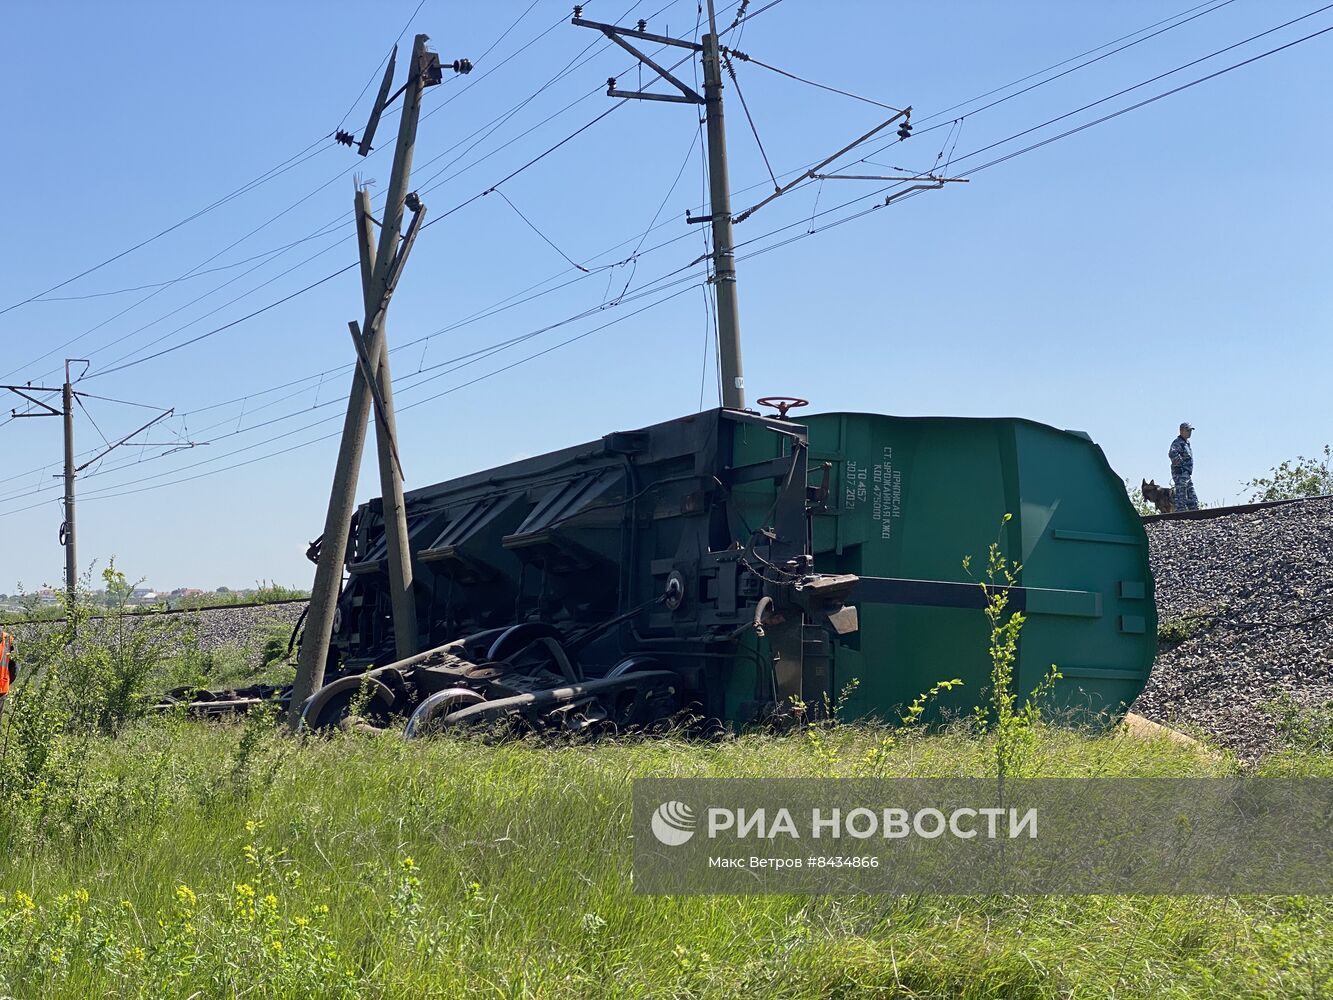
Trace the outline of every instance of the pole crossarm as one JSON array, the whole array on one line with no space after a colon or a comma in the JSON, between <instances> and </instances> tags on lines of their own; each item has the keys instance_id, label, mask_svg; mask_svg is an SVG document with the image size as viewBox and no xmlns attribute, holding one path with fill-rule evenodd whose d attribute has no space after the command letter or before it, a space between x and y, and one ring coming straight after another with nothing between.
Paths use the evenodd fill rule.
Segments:
<instances>
[{"instance_id":1,"label":"pole crossarm","mask_svg":"<svg viewBox=\"0 0 1333 1000\"><path fill-rule=\"evenodd\" d=\"M576 16L570 21L574 26L586 27L601 31L609 36L628 35L640 40L684 48L697 52L701 52L703 48L701 44L690 41L604 23L591 21Z\"/></svg>"},{"instance_id":2,"label":"pole crossarm","mask_svg":"<svg viewBox=\"0 0 1333 1000\"><path fill-rule=\"evenodd\" d=\"M882 204L886 205L912 192L919 190L939 190L946 184L960 179L933 178L930 182L915 184L886 196Z\"/></svg>"},{"instance_id":3,"label":"pole crossarm","mask_svg":"<svg viewBox=\"0 0 1333 1000\"><path fill-rule=\"evenodd\" d=\"M680 91L679 95L661 94L639 91L625 91L617 89L615 78L608 80L607 95L615 98L650 100L679 103L704 104L705 98L646 54L624 39L621 35L630 35L637 39L681 47L697 52L702 51L703 46L695 43L617 26L588 21L575 16L571 23L577 26L600 30L608 39L627 51L658 74L662 78Z\"/></svg>"},{"instance_id":4,"label":"pole crossarm","mask_svg":"<svg viewBox=\"0 0 1333 1000\"><path fill-rule=\"evenodd\" d=\"M22 397L32 403L42 408L47 412L29 413L18 413L16 409L11 409L11 417L16 418L55 416L61 416L63 411L29 394L31 392L61 393L63 389L27 385L23 386L5 385L0 388L10 391Z\"/></svg>"},{"instance_id":5,"label":"pole crossarm","mask_svg":"<svg viewBox=\"0 0 1333 1000\"><path fill-rule=\"evenodd\" d=\"M387 108L388 96L395 75L398 46L395 44L390 54L383 79L369 118L358 147L358 153L363 157L367 156L373 148L372 144L382 113Z\"/></svg>"}]
</instances>

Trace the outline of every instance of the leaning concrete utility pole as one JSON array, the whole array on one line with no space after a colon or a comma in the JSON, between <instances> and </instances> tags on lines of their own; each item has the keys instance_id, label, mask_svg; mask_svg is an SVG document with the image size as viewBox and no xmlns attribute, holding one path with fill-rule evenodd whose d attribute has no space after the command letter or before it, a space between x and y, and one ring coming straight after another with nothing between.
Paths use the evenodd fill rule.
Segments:
<instances>
[{"instance_id":1,"label":"leaning concrete utility pole","mask_svg":"<svg viewBox=\"0 0 1333 1000\"><path fill-rule=\"evenodd\" d=\"M573 24L602 31L608 39L621 46L680 91L680 95L618 90L614 78L608 80L608 96L623 98L703 105L705 109L710 189L710 215L702 217L687 217L689 223L711 222L713 240L712 263L717 302L717 320L723 407L744 410L745 400L733 234L722 95L722 50L719 43L713 0L708 0L709 30L699 43L646 32L646 21L639 21L636 29L583 20L581 5L575 6ZM702 53L705 87L702 96L629 42L625 38L683 48Z\"/></svg>"},{"instance_id":2,"label":"leaning concrete utility pole","mask_svg":"<svg viewBox=\"0 0 1333 1000\"><path fill-rule=\"evenodd\" d=\"M361 251L365 313L364 334L352 330L358 355L331 492L289 711L289 725L297 729L303 704L323 683L355 503L357 479L371 405L375 404L382 479L384 484L386 460L391 467L385 492L386 535L397 551L389 557L397 650L414 648L416 641L415 608L411 606L410 554L408 550L390 398L381 388L388 385L384 319L387 306L425 209L408 189L423 87L440 83L441 69L438 56L425 50L426 34L415 37L406 84L401 89L403 107L376 255L370 258L366 203L358 196L356 208ZM405 205L413 209L413 219L400 247L399 240ZM371 119L374 123L396 96L377 99ZM472 64L460 59L453 64L455 72L468 72ZM339 141L351 145L351 136L339 136Z\"/></svg>"},{"instance_id":3,"label":"leaning concrete utility pole","mask_svg":"<svg viewBox=\"0 0 1333 1000\"><path fill-rule=\"evenodd\" d=\"M393 406L391 375L383 315L379 319L380 349L378 358L368 352L366 368L375 373L377 395L375 402L377 453L380 478L396 655L401 660L416 653L418 635L415 598L412 589L413 575ZM381 307L385 289L375 279L377 252L373 239L371 197L365 189L357 189L355 207L367 329L373 330L372 324ZM367 373L359 368L358 374L364 380Z\"/></svg>"}]
</instances>

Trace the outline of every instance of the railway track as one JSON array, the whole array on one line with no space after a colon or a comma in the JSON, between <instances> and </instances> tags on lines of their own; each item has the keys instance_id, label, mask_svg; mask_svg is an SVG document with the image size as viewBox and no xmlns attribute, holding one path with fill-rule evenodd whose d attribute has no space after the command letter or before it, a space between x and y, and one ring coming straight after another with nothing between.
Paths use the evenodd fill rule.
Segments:
<instances>
[{"instance_id":1,"label":"railway track","mask_svg":"<svg viewBox=\"0 0 1333 1000\"><path fill-rule=\"evenodd\" d=\"M1145 524L1159 521L1192 520L1203 520L1249 513L1262 510L1329 499L1333 498L1333 494L1324 494L1311 497L1256 502L1229 506L1201 508L1196 510L1143 515L1142 520Z\"/></svg>"},{"instance_id":2,"label":"railway track","mask_svg":"<svg viewBox=\"0 0 1333 1000\"><path fill-rule=\"evenodd\" d=\"M133 616L151 617L157 615L208 614L255 608L274 608L293 605L304 605L310 602L308 598L297 598L279 601L245 602L198 607L182 608L156 608L151 606L128 613ZM4 622L5 626L43 624L63 624L66 619L62 618L39 618L11 619ZM88 616L93 619L100 619L114 615L99 614Z\"/></svg>"}]
</instances>

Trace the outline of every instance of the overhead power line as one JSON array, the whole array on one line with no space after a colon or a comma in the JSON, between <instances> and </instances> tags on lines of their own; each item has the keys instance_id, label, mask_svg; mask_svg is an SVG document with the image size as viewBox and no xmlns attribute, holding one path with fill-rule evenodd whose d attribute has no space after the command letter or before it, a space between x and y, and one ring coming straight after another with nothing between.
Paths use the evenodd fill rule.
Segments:
<instances>
[{"instance_id":1,"label":"overhead power line","mask_svg":"<svg viewBox=\"0 0 1333 1000\"><path fill-rule=\"evenodd\" d=\"M274 303L267 307L262 308L253 312L242 318L229 324L227 324L222 327L216 329L200 336L200 337L195 339L203 339L203 337L210 336L214 333L219 332L223 329L229 328L236 325L240 322L244 322L246 319L251 318L256 315L258 315L263 312L275 305L280 304L280 303ZM550 148L544 153L540 155L532 160L531 159L525 167L519 169L521 170L524 169L541 159L541 157L552 151L557 148L565 142L573 136L570 137L566 137L566 139L561 141L561 142L556 144L556 146ZM310 285L308 285L304 288L293 294L300 294L305 291L317 286L321 282L317 282ZM151 358L160 355L153 355L142 359L137 359L139 360L133 363L138 363L141 361L151 360ZM467 204L481 196L480 193L479 195L473 196L473 198L467 201L462 204ZM433 220L428 225L433 223L435 221L440 221L440 218L442 218L445 216L440 216ZM593 122L591 122L586 125L582 128L588 128ZM451 214L452 212L457 210L457 208L450 210L447 214ZM598 116L599 118L610 112L604 112L602 116ZM497 183L497 185L493 185L492 187L498 186L498 183L503 183L503 179L502 181ZM512 172L509 177L515 176ZM617 107L620 105L614 105L612 107ZM330 278L336 275L329 275ZM1052 121L1059 120L1057 119L1053 119ZM1216 8L1210 8L1211 10ZM1275 28L1270 30L1276 30ZM1259 37L1258 35L1253 37ZM1135 86L1141 86L1141 84ZM1066 115L1061 117L1067 117ZM598 119L594 119L595 122ZM1008 140L1002 140L1003 142ZM508 177L504 179L508 180ZM1239 44L1244 44L1242 43L1236 43ZM1221 51L1226 51L1224 50L1218 50ZM1152 82L1150 81L1144 81L1147 82ZM973 154L967 154L970 155L975 155ZM1287 23L1292 23L1291 21ZM1208 58L1207 56L1203 58ZM1132 87L1128 89L1133 89ZM1077 113L1076 111L1072 113ZM673 242L672 240L668 242ZM288 296L289 298L293 296ZM184 344L180 346L185 346ZM1124 91L1120 92L1123 93ZM1230 46L1233 47L1235 46ZM1042 126L1037 126L1040 127ZM824 213L819 213L822 214ZM403 345L406 346L408 345Z\"/></svg>"},{"instance_id":2,"label":"overhead power line","mask_svg":"<svg viewBox=\"0 0 1333 1000\"><path fill-rule=\"evenodd\" d=\"M834 87L810 80L768 64L748 54L732 50L728 54L737 59L755 65L796 81L813 87L847 97L884 109L896 112L903 110L899 108Z\"/></svg>"},{"instance_id":3,"label":"overhead power line","mask_svg":"<svg viewBox=\"0 0 1333 1000\"><path fill-rule=\"evenodd\" d=\"M0 309L1 315L38 300L148 245L254 189L309 158L306 154L314 155L323 150L314 150L327 139L327 135L321 137L301 151L262 173L221 198L149 237L50 287Z\"/></svg>"},{"instance_id":4,"label":"overhead power line","mask_svg":"<svg viewBox=\"0 0 1333 1000\"><path fill-rule=\"evenodd\" d=\"M974 151L968 155L973 156L1054 124L1178 73L1230 51L1282 30L1309 18L1333 9L1333 4L1328 4L1182 64L1092 102ZM890 147L884 146L866 156L872 158ZM1261 58L1290 46L1284 46L1257 57ZM1227 70L1248 64L1248 60ZM1312 35L1296 41L1300 42L1316 36ZM919 135L930 130L922 130Z\"/></svg>"},{"instance_id":5,"label":"overhead power line","mask_svg":"<svg viewBox=\"0 0 1333 1000\"><path fill-rule=\"evenodd\" d=\"M162 283L160 287L149 295L137 301L131 305L91 328L82 332L82 333L60 345L57 346L48 351L43 355L31 361L12 372L9 374L12 375L17 374L18 371L21 371L42 360L47 357L54 355L70 347L87 336L104 326L108 323L124 315L141 304L154 296L167 287L179 280L183 280L188 277L192 276L193 271L202 266L202 264L195 267L192 271L180 276L176 279L174 281ZM298 206L300 204L307 200L319 191L335 181L340 177L344 176L349 172L358 166L355 164L350 166L338 174L331 178L319 187L309 193L295 203L276 215L271 217L254 230L252 230L240 239L231 244L202 263L208 263L225 253L229 250L233 248L241 242L253 235L260 230L271 224L287 212ZM178 308L159 317L155 320L138 328L120 336L102 347L96 349L90 353L94 355L110 346L123 341L160 321L181 310ZM444 215L437 216L431 221L439 221L447 215L452 214L471 202L472 201L481 196L479 194L461 205L457 206ZM344 225L343 221L340 219L334 221L321 228L327 229L331 226L336 228L340 228ZM307 240L318 238L326 233L318 231L303 239L304 240L297 241L298 244ZM511 177L515 175L530 166L538 160L541 159L541 155L524 167L510 175ZM211 295L221 287L225 287L225 283L223 286L219 286L203 296L201 296L192 302L197 302L208 295ZM480 158L472 164L478 163L492 155L499 150L495 150L488 154ZM306 261L310 260L326 251L320 251L320 252L311 256L306 258ZM558 146L564 144L562 143L557 144L557 146L547 150L546 153L552 152L554 148L558 148ZM342 238L346 240L352 239L350 234ZM251 292L263 287L262 284L251 290ZM544 87L538 89L537 93L539 93L546 88ZM118 363L121 359L117 359L117 361L112 363L113 365ZM264 310L261 310L251 315L256 315ZM283 273L290 273L293 268ZM667 8L664 6L658 13ZM288 247L292 246L297 244L289 244ZM428 188L423 188L423 191L430 189ZM238 299L232 299L233 303ZM158 342L164 338L158 338ZM428 114L422 117L427 117L430 115ZM498 184L491 186L493 187L498 186ZM568 137L563 141L568 141ZM632 6L638 6L637 2L636 4ZM497 183L503 183L503 180ZM562 16L562 24L564 20ZM493 44L491 48L495 48ZM526 44L523 48L527 48ZM439 185L431 185L433 187ZM134 352L131 352L131 357L132 355ZM508 30L504 33L507 34ZM481 138L484 139L485 135ZM546 155L545 152L542 156ZM245 297L244 295L239 298ZM527 43L531 45L531 42ZM527 102L523 102L525 105ZM509 178L505 178L507 181ZM312 285L307 287L313 287ZM667 5L669 8L670 4ZM633 7L630 8L632 11ZM511 25L511 30L513 26ZM263 283L267 284L268 282Z\"/></svg>"},{"instance_id":6,"label":"overhead power line","mask_svg":"<svg viewBox=\"0 0 1333 1000\"><path fill-rule=\"evenodd\" d=\"M243 316L180 343L153 353L153 354L87 375L85 379L100 378L133 367L191 345L238 325L281 305L359 266L358 262L354 262L315 281L273 302L267 304Z\"/></svg>"},{"instance_id":7,"label":"overhead power line","mask_svg":"<svg viewBox=\"0 0 1333 1000\"><path fill-rule=\"evenodd\" d=\"M237 319L205 332L180 343L133 360L123 360L88 377L99 377L150 361L234 327L247 320L296 297L351 269L357 265L348 265L278 300ZM433 218L422 226L423 230L441 221L475 201L497 190L506 183L532 167L614 112L624 102L617 102L575 130L547 148L485 189Z\"/></svg>"},{"instance_id":8,"label":"overhead power line","mask_svg":"<svg viewBox=\"0 0 1333 1000\"><path fill-rule=\"evenodd\" d=\"M931 121L1056 69L1074 61L1140 35L1144 36L1103 55L1040 81L1036 84L979 108L966 112L969 117L1031 91L1150 39L1229 5L1236 0L1208 1L1153 23L1006 84L919 119L918 123ZM948 122L917 131L917 135L942 127ZM1162 25L1168 25L1160 31L1144 34Z\"/></svg>"},{"instance_id":9,"label":"overhead power line","mask_svg":"<svg viewBox=\"0 0 1333 1000\"><path fill-rule=\"evenodd\" d=\"M543 350L478 376L428 397L398 408L399 412L433 401L511 370L629 319L639 314L693 290L696 283L675 291L670 295L633 311L618 316L614 319ZM80 500L104 499L141 493L187 482L230 471L306 448L338 436L338 430L315 438L237 463L168 482L151 485L140 485L130 489L109 486L102 492L92 492L84 495ZM317 425L311 424L233 452L228 455L241 453L312 428ZM45 501L27 507L0 513L1 518L46 505ZM148 479L165 477L184 470L174 470ZM195 466L218 460L214 457Z\"/></svg>"},{"instance_id":10,"label":"overhead power line","mask_svg":"<svg viewBox=\"0 0 1333 1000\"><path fill-rule=\"evenodd\" d=\"M964 175L978 173L1014 158L1073 135L1086 129L1114 119L1173 95L1261 60L1333 31L1332 25L1231 65L1152 97L1059 134L1048 138L1024 148L1013 152L966 171ZM788 239L772 245L765 247L744 256L747 257L758 256L814 234L826 231L872 213L883 205L874 205L869 208L837 220L830 224L795 235ZM421 405L476 382L480 380L511 369L525 361L519 361L489 374L442 393L421 400L417 400L407 406L399 409L407 409L412 406ZM133 490L96 494L92 496L100 498L107 498L126 495L160 487L140 487ZM243 465L262 460L267 457L274 457L279 454L285 454L300 447L304 447L323 439L322 438L304 445L298 445L272 454L247 461ZM743 244L738 244L738 248L785 229L804 224L804 219L773 231L760 237L756 237ZM190 481L203 475L208 475L238 467L232 465L226 469L213 470L210 472L160 485L171 485L176 483ZM523 360L531 360L549 353L563 345L556 345ZM28 510L41 505L34 505L17 510L6 512L0 516L6 516ZM827 211L832 212L848 206L849 204L865 199L856 199ZM977 150L958 158L963 160L976 155L983 150ZM568 342L583 338L595 331L588 332L572 339ZM626 319L643 309L619 318ZM686 288L675 294L682 294L690 288ZM288 434L297 433L306 428L302 428ZM1016 137L1027 133L1016 133ZM265 442L261 442L256 446L261 446ZM613 324L606 324L603 328Z\"/></svg>"},{"instance_id":11,"label":"overhead power line","mask_svg":"<svg viewBox=\"0 0 1333 1000\"><path fill-rule=\"evenodd\" d=\"M1093 122L1087 123L1081 126L1076 129L1072 129L1058 136L1052 137L1040 143L1032 145L1023 150L1020 150L1002 157L967 172L970 173L975 173L994 165L1016 156L1040 147L1049 143L1073 134L1084 129L1119 116L1130 111L1154 102L1172 94L1176 93L1210 79L1223 74L1244 65L1280 51L1323 34L1329 30L1333 30L1333 28L1307 35L1303 38L1297 40L1269 51L1261 54L1250 59L1226 68L1208 76L1189 83L1160 95L1158 95L1148 100L1135 105L1129 108L1123 109L1111 115L1105 116ZM847 218L820 228L817 231L821 232L847 221L851 221L851 218L858 217L861 215L867 213L858 213L857 216ZM766 248L760 252L767 252L768 249L776 249L776 244L774 247ZM968 156L975 156L979 151L973 151L974 152L966 155ZM1016 134L1020 136L1028 133L1026 132ZM1227 49L1219 50L1219 52L1228 50ZM308 378L301 381L307 381L310 379ZM1227 48L1233 48L1236 46L1231 46ZM1011 141L1009 140L1002 140L1002 142L1007 141ZM984 147L988 149L993 147ZM1328 8L1320 8L1324 10ZM1291 24L1295 22L1287 22ZM1253 36L1257 38L1261 36ZM1244 43L1236 43L1240 45ZM818 213L822 215L826 213ZM750 243L754 241L746 241ZM1268 31L1263 34L1269 33ZM965 159L965 157L959 159Z\"/></svg>"}]
</instances>

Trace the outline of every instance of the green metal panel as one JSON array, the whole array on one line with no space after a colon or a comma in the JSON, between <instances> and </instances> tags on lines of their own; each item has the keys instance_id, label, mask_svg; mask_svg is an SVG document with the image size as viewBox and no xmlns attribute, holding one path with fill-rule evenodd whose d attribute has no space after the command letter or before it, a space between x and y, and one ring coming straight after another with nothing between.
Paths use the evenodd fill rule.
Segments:
<instances>
[{"instance_id":1,"label":"green metal panel","mask_svg":"<svg viewBox=\"0 0 1333 1000\"><path fill-rule=\"evenodd\" d=\"M974 575L984 570L989 543L998 540L1006 557L1021 564L1019 584L1029 590L1026 624L1021 637L1016 686L1020 694L1037 686L1052 663L1065 675L1054 694L1058 705L1069 710L1118 713L1138 695L1147 679L1155 653L1156 615L1146 536L1120 481L1089 437L1020 419L904 418L870 414L835 413L808 417L811 464L832 463L828 510L814 519L813 538L817 570L870 576L972 583L961 563L971 554ZM988 624L981 610L872 603L859 603L860 632L843 640L835 663L835 691L859 681L844 710L849 716L895 717L895 710L943 679L961 677L965 685L938 700L933 710L964 715L987 699L990 665L987 655Z\"/></svg>"}]
</instances>

